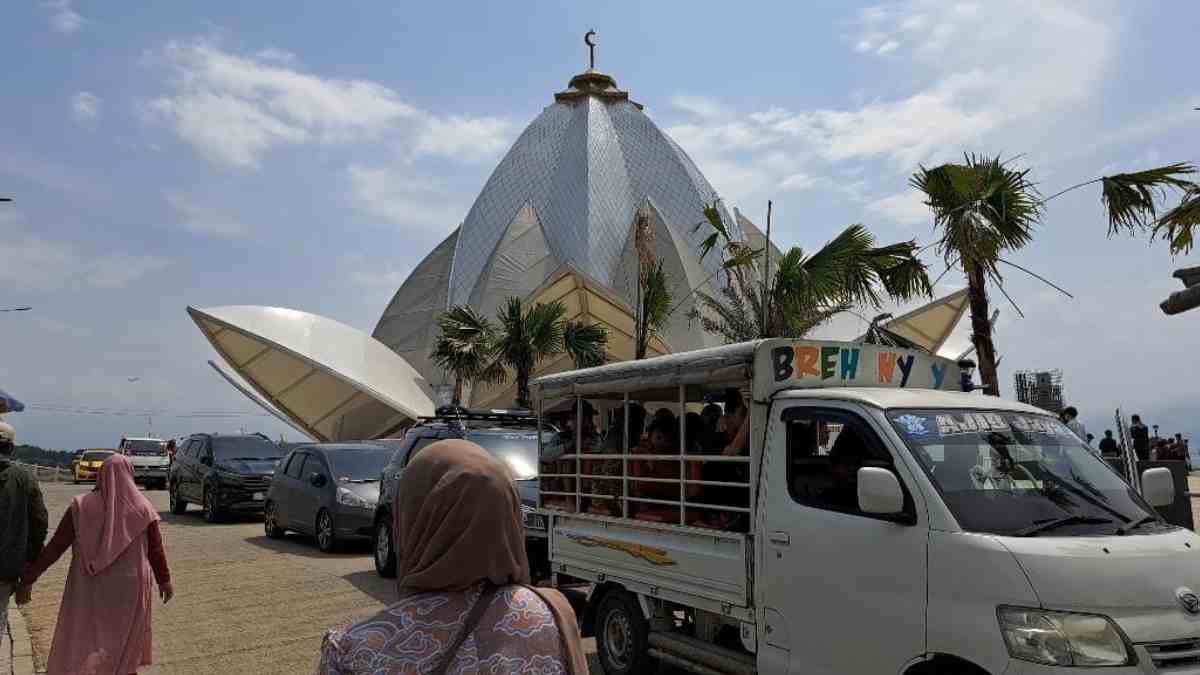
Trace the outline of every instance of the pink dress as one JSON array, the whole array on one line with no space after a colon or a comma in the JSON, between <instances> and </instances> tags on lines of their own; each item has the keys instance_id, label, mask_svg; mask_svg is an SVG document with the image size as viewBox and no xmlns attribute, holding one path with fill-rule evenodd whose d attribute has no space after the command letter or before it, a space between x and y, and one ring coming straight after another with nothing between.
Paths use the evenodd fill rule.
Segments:
<instances>
[{"instance_id":1,"label":"pink dress","mask_svg":"<svg viewBox=\"0 0 1200 675\"><path fill-rule=\"evenodd\" d=\"M64 552L69 537L73 560L66 580L47 668L47 675L127 675L152 662L151 641L152 556L161 568L160 582L168 582L157 524L158 514L133 485L132 469L125 457L116 454L102 466L96 491L75 497L47 548L29 570L23 582L31 584Z\"/></svg>"}]
</instances>

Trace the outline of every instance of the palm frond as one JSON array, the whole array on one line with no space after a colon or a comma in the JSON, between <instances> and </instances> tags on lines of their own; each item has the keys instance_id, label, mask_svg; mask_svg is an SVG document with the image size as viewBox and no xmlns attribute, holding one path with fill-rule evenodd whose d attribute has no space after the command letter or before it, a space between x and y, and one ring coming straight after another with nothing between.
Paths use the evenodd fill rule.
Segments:
<instances>
[{"instance_id":1,"label":"palm frond","mask_svg":"<svg viewBox=\"0 0 1200 675\"><path fill-rule=\"evenodd\" d=\"M706 224L712 228L713 232L702 241L700 249L700 259L704 258L723 241L728 242L733 241L728 228L721 217L720 211L717 207L718 202L714 201L711 205L707 205L703 211L706 221L702 221L694 226L693 233L699 232Z\"/></svg>"},{"instance_id":2,"label":"palm frond","mask_svg":"<svg viewBox=\"0 0 1200 675\"><path fill-rule=\"evenodd\" d=\"M1156 238L1160 236L1167 240L1172 254L1189 253L1194 244L1195 232L1200 223L1200 184L1192 183L1185 192L1179 204L1163 215L1154 226L1152 232L1152 237Z\"/></svg>"},{"instance_id":3,"label":"palm frond","mask_svg":"<svg viewBox=\"0 0 1200 675\"><path fill-rule=\"evenodd\" d=\"M529 344L535 355L534 359L535 363L545 357L561 352L563 342L563 322L566 312L565 306L562 302L556 301L549 303L537 303L525 314L526 333Z\"/></svg>"},{"instance_id":4,"label":"palm frond","mask_svg":"<svg viewBox=\"0 0 1200 675\"><path fill-rule=\"evenodd\" d=\"M1183 178L1197 171L1191 163L1181 162L1141 171L1102 177L1102 201L1105 207L1109 223L1109 236L1124 230L1133 231L1154 224L1157 209L1156 201L1162 199L1169 188L1188 191L1195 185Z\"/></svg>"},{"instance_id":5,"label":"palm frond","mask_svg":"<svg viewBox=\"0 0 1200 675\"><path fill-rule=\"evenodd\" d=\"M568 321L563 324L563 341L564 351L570 354L577 368L583 368L603 365L607 359L606 347L608 339L607 330L600 324L585 324L581 322Z\"/></svg>"}]
</instances>

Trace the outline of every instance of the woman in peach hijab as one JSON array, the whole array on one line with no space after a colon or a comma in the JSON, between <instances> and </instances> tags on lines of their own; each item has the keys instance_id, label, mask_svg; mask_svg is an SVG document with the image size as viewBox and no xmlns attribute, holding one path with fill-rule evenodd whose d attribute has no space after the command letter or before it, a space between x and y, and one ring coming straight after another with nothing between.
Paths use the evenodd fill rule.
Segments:
<instances>
[{"instance_id":1,"label":"woman in peach hijab","mask_svg":"<svg viewBox=\"0 0 1200 675\"><path fill-rule=\"evenodd\" d=\"M95 491L75 497L40 557L30 566L22 580L26 589L70 547L73 555L61 603L47 669L48 675L128 675L151 663L151 573L156 580L163 603L171 599L173 591L158 528L158 513L134 484L132 465L127 457L117 454L103 462Z\"/></svg>"},{"instance_id":2,"label":"woman in peach hijab","mask_svg":"<svg viewBox=\"0 0 1200 675\"><path fill-rule=\"evenodd\" d=\"M462 440L446 440L429 445L410 461L398 486L394 532L398 533L399 601L372 617L325 637L319 675L361 675L515 673L562 673L566 675L588 675L575 614L560 592L531 587L520 503L507 468L476 444Z\"/></svg>"}]
</instances>

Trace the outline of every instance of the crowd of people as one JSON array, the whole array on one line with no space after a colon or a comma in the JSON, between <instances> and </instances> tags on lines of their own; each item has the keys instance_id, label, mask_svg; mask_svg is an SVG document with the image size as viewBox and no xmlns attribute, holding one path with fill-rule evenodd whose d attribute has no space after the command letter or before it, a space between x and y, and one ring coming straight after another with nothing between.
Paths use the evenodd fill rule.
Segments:
<instances>
[{"instance_id":1,"label":"crowd of people","mask_svg":"<svg viewBox=\"0 0 1200 675\"><path fill-rule=\"evenodd\" d=\"M560 458L573 453L578 439L581 455L598 454L605 458L579 460L580 510L599 515L622 515L621 496L628 496L628 516L639 519L662 522L680 522L680 492L682 488L690 507L682 519L689 524L723 528L737 528L747 520L735 512L712 507L748 507L748 489L729 484L747 484L749 466L744 462L704 461L703 456L749 456L748 408L739 389L729 389L696 411L685 412L682 419L670 408L661 407L650 414L642 404L634 401L615 409L604 432L599 431L596 408L585 400L577 417L574 407L546 417L560 429L557 451L542 462L542 490L561 493L544 497L545 506L573 511L576 507L574 489L575 460ZM611 457L622 454L629 448L627 469L630 480L627 495L623 491L623 460Z\"/></svg>"},{"instance_id":2,"label":"crowd of people","mask_svg":"<svg viewBox=\"0 0 1200 675\"><path fill-rule=\"evenodd\" d=\"M1151 427L1143 422L1140 415L1134 413L1131 417L1128 431L1130 442L1139 461L1185 461L1190 465L1190 452L1189 441L1180 433L1163 437L1159 436L1157 424ZM1093 447L1104 457L1122 457L1124 452L1124 443L1114 437L1113 429L1106 429L1103 438L1093 445L1094 437L1087 433L1077 421L1078 429L1070 424L1078 417L1074 407L1064 409L1061 419L1070 427L1086 441L1089 447Z\"/></svg>"}]
</instances>

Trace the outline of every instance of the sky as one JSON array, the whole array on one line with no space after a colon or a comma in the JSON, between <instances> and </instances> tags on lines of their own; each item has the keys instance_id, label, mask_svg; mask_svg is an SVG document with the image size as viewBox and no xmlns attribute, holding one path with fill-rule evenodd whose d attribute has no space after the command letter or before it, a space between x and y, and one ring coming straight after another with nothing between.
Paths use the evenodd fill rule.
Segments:
<instances>
[{"instance_id":1,"label":"sky","mask_svg":"<svg viewBox=\"0 0 1200 675\"><path fill-rule=\"evenodd\" d=\"M328 316L368 332L412 267L463 219L487 177L520 132L586 64L585 30L598 32L597 67L609 73L687 151L723 198L761 224L771 198L777 243L814 250L850 223L862 222L882 241L932 241L931 215L906 180L918 168L981 152L1027 168L1045 195L1101 175L1176 161L1199 161L1200 99L1187 49L1200 22L1200 7L1189 3L1043 2L778 3L739 13L718 2L475 3L293 2L282 15L272 3L151 3L131 12L122 3L50 0L8 5L0 32L5 94L0 111L0 194L16 201L0 205L0 307L32 305L31 312L0 313L0 387L30 405L9 417L23 442L63 449L114 445L122 434L249 430L298 440L296 432L261 413L205 364L217 356L187 316L185 306L256 304L291 307ZM1002 390L1010 397L1016 369L1062 368L1068 398L1093 434L1111 427L1116 407L1200 442L1196 348L1200 313L1165 317L1156 304L1182 285L1169 274L1177 267L1200 264L1200 255L1171 257L1162 241L1107 236L1098 187L1093 185L1049 202L1034 244L1007 259L1048 277L1072 293L1072 299L1008 266L1004 286L1024 316L994 291ZM932 248L924 254L935 276L946 267ZM961 288L961 273L949 272L938 290Z\"/></svg>"}]
</instances>

